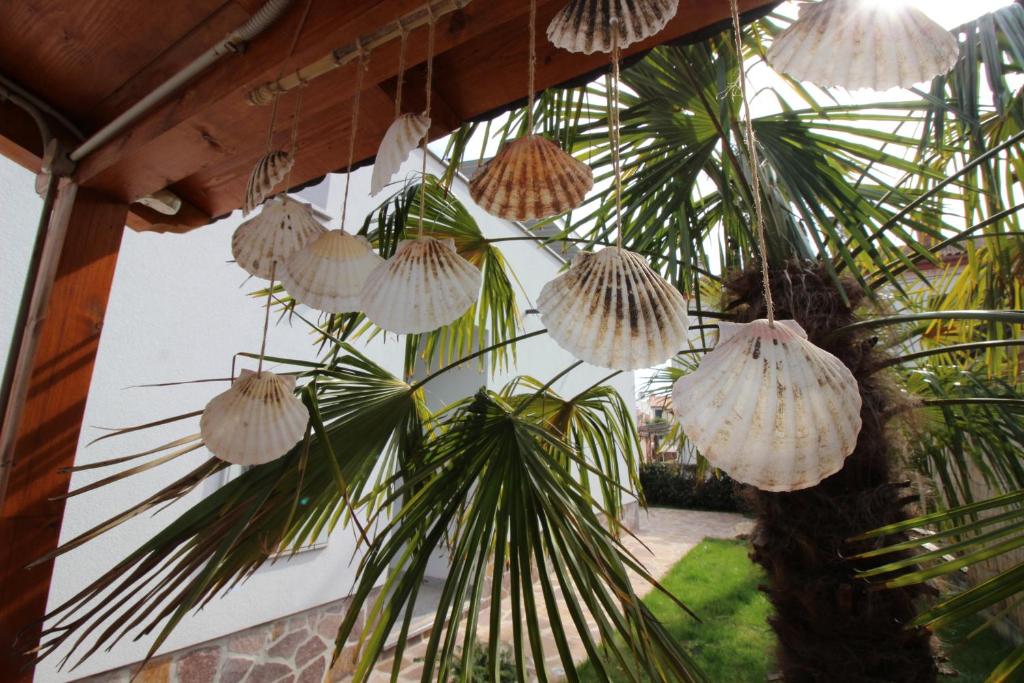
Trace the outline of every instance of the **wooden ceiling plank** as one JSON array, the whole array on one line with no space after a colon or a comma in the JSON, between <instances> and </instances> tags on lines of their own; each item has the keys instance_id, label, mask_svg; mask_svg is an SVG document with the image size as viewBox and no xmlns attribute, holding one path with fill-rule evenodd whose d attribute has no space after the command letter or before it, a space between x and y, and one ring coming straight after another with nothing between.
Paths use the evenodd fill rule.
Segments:
<instances>
[{"instance_id":1,"label":"wooden ceiling plank","mask_svg":"<svg viewBox=\"0 0 1024 683\"><path fill-rule=\"evenodd\" d=\"M278 76L281 58L294 31L294 21L285 20L264 39L256 41L242 58L230 58L184 90L176 99L159 107L125 135L83 160L76 178L82 183L130 200L148 194L189 175L176 167L174 172L146 167L154 159L160 160L159 166L174 165L166 156L170 152L194 164L193 171L207 165L209 156L218 156L218 150L210 146L202 133L217 138L222 147L231 148L231 131L242 118L270 116L265 109L251 107L245 97L254 86ZM338 3L314 3L308 26L291 65L311 63L336 46L344 45L417 7L420 0L384 0L346 12L338 10ZM528 8L518 0L478 0L459 12L444 17L438 24L437 49L439 53L453 48L519 16ZM366 83L379 83L395 76L397 71L398 41L374 51ZM351 69L343 68L317 81L334 82L334 101L349 99L354 87ZM408 46L408 63L414 64L426 61L425 28L411 36ZM224 130L197 129L195 122L208 116L207 122L228 122Z\"/></svg>"}]
</instances>

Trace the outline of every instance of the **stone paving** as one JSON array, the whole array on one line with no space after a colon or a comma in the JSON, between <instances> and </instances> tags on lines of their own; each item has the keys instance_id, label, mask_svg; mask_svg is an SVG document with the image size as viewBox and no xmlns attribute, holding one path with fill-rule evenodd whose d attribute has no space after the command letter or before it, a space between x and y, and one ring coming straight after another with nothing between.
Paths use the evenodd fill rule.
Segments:
<instances>
[{"instance_id":1,"label":"stone paving","mask_svg":"<svg viewBox=\"0 0 1024 683\"><path fill-rule=\"evenodd\" d=\"M660 578L691 549L706 538L731 538L751 532L752 524L739 514L653 508L640 514L640 525L635 538L625 537L624 544L643 564L652 576ZM408 647L401 670L400 683L419 681L422 673L422 661L426 648L426 638L421 638L419 642ZM542 613L541 626L545 653L551 653L545 664L549 676L556 681L563 673L550 627ZM580 639L574 629L566 638L577 661L585 660L587 655ZM390 681L391 661L381 661L369 680L374 683ZM503 615L502 639L510 643L512 624L510 606ZM488 612L481 615L478 632L482 641L486 642L489 616ZM650 586L634 575L632 579L635 590L644 594L650 590ZM567 609L560 610L563 624L572 624ZM351 676L335 675L334 682L345 683L351 682ZM536 599L540 605L544 599L537 588ZM596 626L591 623L591 633L597 634Z\"/></svg>"}]
</instances>

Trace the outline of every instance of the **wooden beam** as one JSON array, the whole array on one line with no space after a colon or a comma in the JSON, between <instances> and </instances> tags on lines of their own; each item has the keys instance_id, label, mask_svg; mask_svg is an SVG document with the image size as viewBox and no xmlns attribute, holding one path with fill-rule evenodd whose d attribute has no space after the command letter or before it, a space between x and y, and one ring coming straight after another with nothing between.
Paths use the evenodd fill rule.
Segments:
<instances>
[{"instance_id":1,"label":"wooden beam","mask_svg":"<svg viewBox=\"0 0 1024 683\"><path fill-rule=\"evenodd\" d=\"M5 683L32 683L31 659L21 654L38 644L41 620L45 612L53 566L52 561L26 571L25 564L56 549L71 475L65 469L74 463L80 429L127 212L127 205L65 182L57 200L49 230L51 236L63 235L61 242L48 244L43 263L52 257L57 267L49 269L54 282L43 304L34 310L28 328L38 336L35 351L31 358L24 403L12 451L4 469L7 474L6 496L0 491L0 679Z\"/></svg>"},{"instance_id":2,"label":"wooden beam","mask_svg":"<svg viewBox=\"0 0 1024 683\"><path fill-rule=\"evenodd\" d=\"M293 12L266 35L253 43L245 55L225 60L165 104L153 111L131 130L84 160L75 176L81 185L95 188L129 202L173 184L209 166L244 151L253 144L253 130L262 130L259 140L265 134L270 115L269 108L253 108L246 99L250 89L278 76L300 12ZM382 0L370 3L315 3L291 66L311 63L336 46L344 45L410 12L421 4L421 0ZM461 11L446 16L438 23L436 48L439 54L518 17L524 17L529 5L519 0L477 0ZM365 85L381 83L397 74L399 41L373 51ZM332 91L331 102L340 106L355 93L354 65L341 68L313 84L328 83ZM411 35L408 45L408 63L412 65L426 61L425 28ZM191 198L199 206L204 206L201 198ZM563 0L548 0L551 5Z\"/></svg>"}]
</instances>

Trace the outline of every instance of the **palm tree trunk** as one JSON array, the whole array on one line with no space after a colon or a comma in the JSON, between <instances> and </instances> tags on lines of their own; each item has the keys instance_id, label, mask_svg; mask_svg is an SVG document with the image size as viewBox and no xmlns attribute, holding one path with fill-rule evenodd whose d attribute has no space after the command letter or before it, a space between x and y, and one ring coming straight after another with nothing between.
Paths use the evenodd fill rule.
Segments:
<instances>
[{"instance_id":1,"label":"palm tree trunk","mask_svg":"<svg viewBox=\"0 0 1024 683\"><path fill-rule=\"evenodd\" d=\"M936 680L937 673L928 630L907 626L917 614L916 600L925 592L920 586L880 591L855 578L855 574L872 564L844 559L873 546L850 544L847 539L865 531L906 519L904 507L913 497L904 497L903 485L892 481L896 459L887 434L887 422L898 409L899 396L875 370L880 356L874 339L851 337L829 340L828 333L857 320L853 311L864 294L852 282L844 285L849 302L845 302L825 270L816 265L792 265L771 275L778 319L794 319L804 327L811 341L839 357L859 380L863 404L863 428L856 449L840 472L811 489L787 494L752 492L753 506L757 514L753 559L767 571L768 585L764 588L776 610L771 622L779 640L778 662L786 683L865 683L870 682L929 683ZM730 306L743 322L766 317L759 273L745 273L732 278L727 287Z\"/></svg>"}]
</instances>

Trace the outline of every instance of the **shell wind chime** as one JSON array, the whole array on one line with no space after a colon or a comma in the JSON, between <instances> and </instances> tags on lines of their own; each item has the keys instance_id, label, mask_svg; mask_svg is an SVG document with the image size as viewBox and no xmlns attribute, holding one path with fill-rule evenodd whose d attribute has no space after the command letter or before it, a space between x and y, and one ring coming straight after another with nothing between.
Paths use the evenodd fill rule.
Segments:
<instances>
[{"instance_id":1,"label":"shell wind chime","mask_svg":"<svg viewBox=\"0 0 1024 683\"><path fill-rule=\"evenodd\" d=\"M220 459L236 465L258 465L267 463L286 453L304 437L309 417L307 408L294 394L296 377L261 371L242 370L230 389L214 398L206 407L200 421L200 431L206 447Z\"/></svg>"},{"instance_id":2,"label":"shell wind chime","mask_svg":"<svg viewBox=\"0 0 1024 683\"><path fill-rule=\"evenodd\" d=\"M573 52L590 54L596 52L610 53L613 49L613 21L618 21L617 34L614 38L621 49L654 35L662 30L678 11L678 0L619 0L612 2L605 0L571 0L555 17L547 29L548 39L557 47Z\"/></svg>"},{"instance_id":3,"label":"shell wind chime","mask_svg":"<svg viewBox=\"0 0 1024 683\"><path fill-rule=\"evenodd\" d=\"M802 327L794 321L776 321L769 276L756 137L750 120L744 69L739 76L745 111L745 133L752 164L753 194L767 318L746 324L722 323L716 348L705 356L696 371L679 379L673 389L673 409L687 437L710 462L736 480L769 492L794 491L814 486L841 469L846 458L854 451L862 424L860 414L862 402L856 378L838 358L811 343ZM739 13L736 0L731 0L737 52L742 60Z\"/></svg>"},{"instance_id":4,"label":"shell wind chime","mask_svg":"<svg viewBox=\"0 0 1024 683\"><path fill-rule=\"evenodd\" d=\"M686 300L679 291L654 272L643 257L622 247L622 181L620 163L619 110L620 51L617 38L619 21L616 17L608 29L611 35L613 70L609 103L609 123L615 191L617 244L596 253L584 253L575 257L568 271L544 286L536 304L550 336L562 347L578 358L595 365L625 371L656 365L674 356L686 343L688 331L688 314Z\"/></svg>"},{"instance_id":5,"label":"shell wind chime","mask_svg":"<svg viewBox=\"0 0 1024 683\"><path fill-rule=\"evenodd\" d=\"M470 192L473 200L487 212L502 218L519 221L543 219L563 213L579 206L594 183L592 169L565 152L555 143L534 133L535 76L536 72L536 0L530 0L530 49L526 136L508 144L474 176L470 184Z\"/></svg>"},{"instance_id":6,"label":"shell wind chime","mask_svg":"<svg viewBox=\"0 0 1024 683\"><path fill-rule=\"evenodd\" d=\"M296 377L268 372L263 368L276 280L279 269L291 255L318 239L327 230L314 216L310 206L285 195L267 200L259 215L241 224L232 237L232 253L238 265L251 275L269 280L258 367L256 371L242 370L229 389L213 398L205 407L200 420L200 432L206 447L217 458L233 464L247 466L265 464L283 456L302 440L307 430L309 413L304 403L295 396ZM247 212L260 205L280 182L288 180L297 148L298 127L302 105L302 90L296 102L291 131L291 152L269 152L257 165L250 180L244 207ZM289 54L293 53L309 12L310 2L298 25ZM276 100L267 144L269 151L276 121L277 105Z\"/></svg>"},{"instance_id":7,"label":"shell wind chime","mask_svg":"<svg viewBox=\"0 0 1024 683\"><path fill-rule=\"evenodd\" d=\"M457 253L453 239L439 240L424 234L427 176L427 140L424 134L422 141L422 175L419 200L418 237L401 241L392 257L378 266L366 281L361 298L363 309L369 319L384 330L401 334L417 334L431 331L453 322L466 312L477 300L482 282L481 271ZM425 117L429 120L431 107L435 27L432 15L429 27Z\"/></svg>"},{"instance_id":8,"label":"shell wind chime","mask_svg":"<svg viewBox=\"0 0 1024 683\"><path fill-rule=\"evenodd\" d=\"M274 265L283 263L287 257L318 238L327 230L315 217L310 206L284 195L267 201L259 214L241 224L234 233L232 239L232 254L238 265L251 275L268 280L272 278Z\"/></svg>"},{"instance_id":9,"label":"shell wind chime","mask_svg":"<svg viewBox=\"0 0 1024 683\"><path fill-rule=\"evenodd\" d=\"M395 119L386 132L380 145L371 176L371 195L375 196L381 192L386 185L390 183L403 164L429 132L431 120L427 114L402 113L402 98L406 63L406 52L408 33L403 27L401 31L401 40L395 109Z\"/></svg>"},{"instance_id":10,"label":"shell wind chime","mask_svg":"<svg viewBox=\"0 0 1024 683\"><path fill-rule=\"evenodd\" d=\"M286 291L298 302L328 313L340 314L359 311L362 307L361 295L368 277L383 261L374 251L365 237L353 235L345 231L351 174L358 131L361 95L366 67L366 55L361 53L357 66L357 83L353 102L348 161L340 229L325 232L292 254L286 261L281 279Z\"/></svg>"},{"instance_id":11,"label":"shell wind chime","mask_svg":"<svg viewBox=\"0 0 1024 683\"><path fill-rule=\"evenodd\" d=\"M822 0L801 6L798 20L777 37L767 55L767 61L773 68L798 80L811 82L821 87L843 87L851 90L862 89L884 90L895 87L907 88L949 72L959 59L959 43L954 35L932 20L922 11L906 3L880 3L861 0Z\"/></svg>"},{"instance_id":12,"label":"shell wind chime","mask_svg":"<svg viewBox=\"0 0 1024 683\"><path fill-rule=\"evenodd\" d=\"M803 328L795 322L759 320L748 324L721 323L718 344L703 360L698 371L680 378L673 387L673 402L684 433L713 465L728 473L730 477L766 491L792 491L814 486L841 469L846 457L854 450L862 424L860 413L862 402L856 381L849 369L836 357L810 343Z\"/></svg>"}]
</instances>

